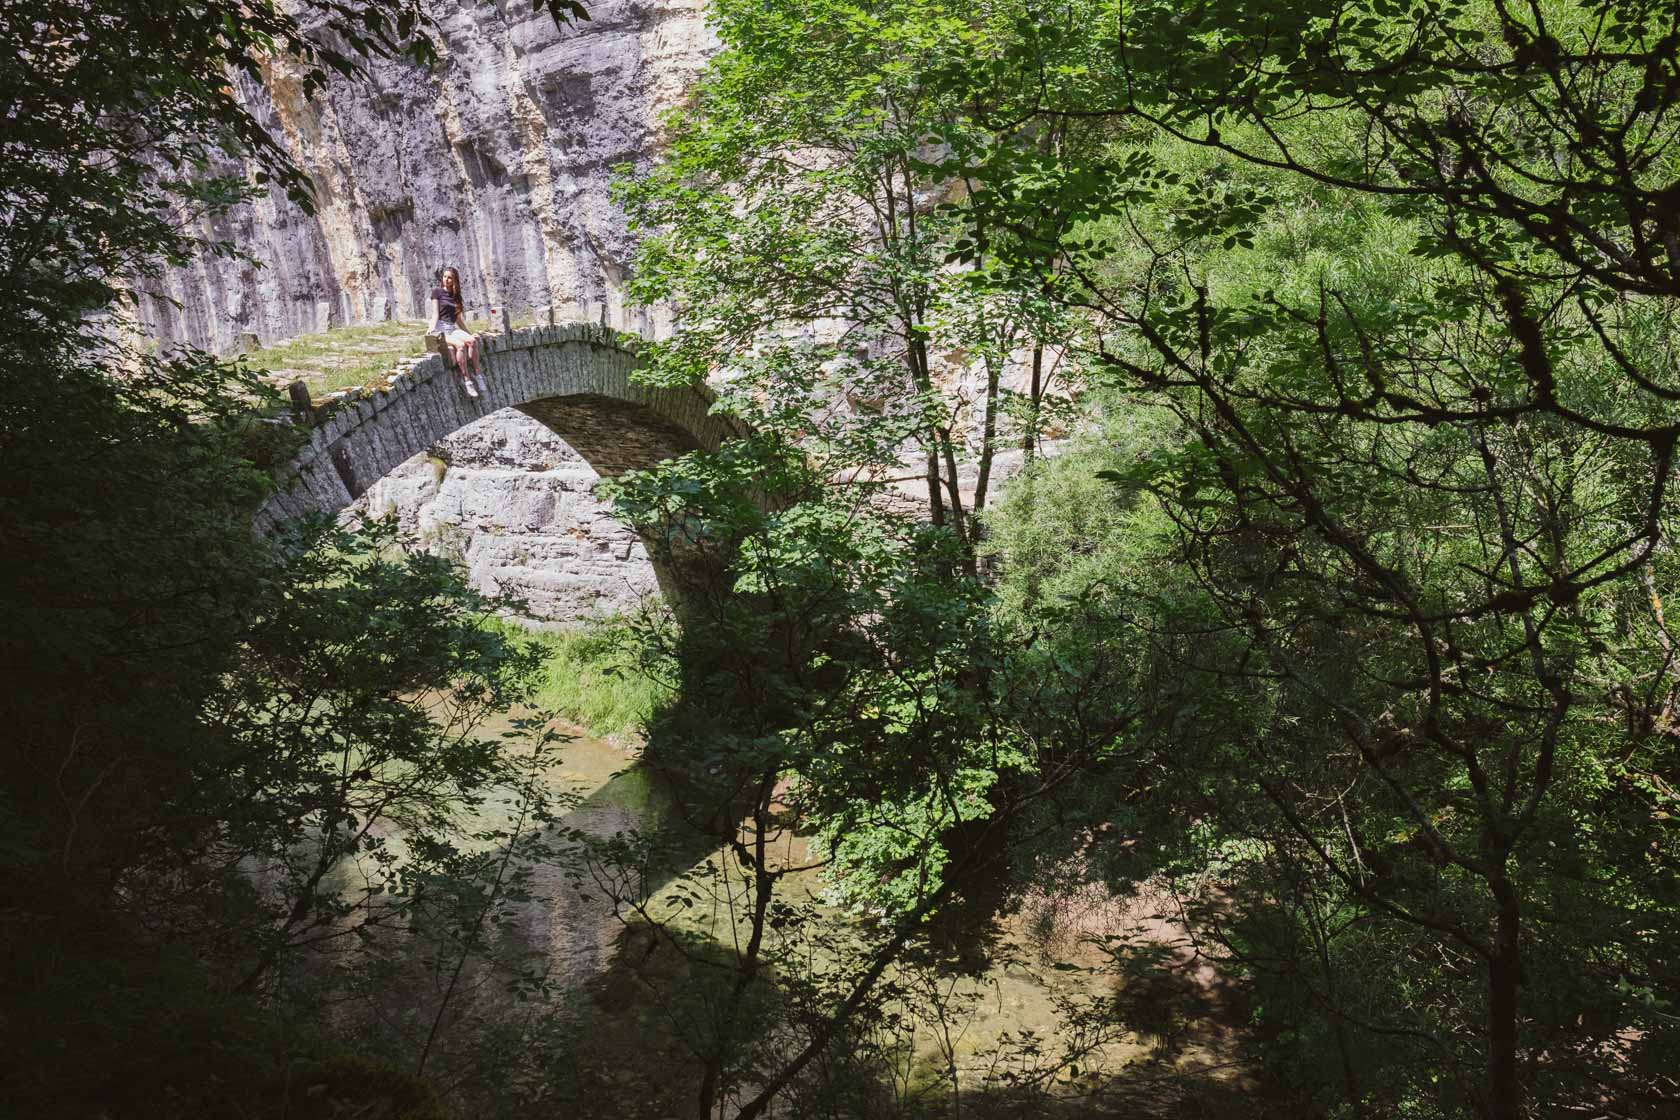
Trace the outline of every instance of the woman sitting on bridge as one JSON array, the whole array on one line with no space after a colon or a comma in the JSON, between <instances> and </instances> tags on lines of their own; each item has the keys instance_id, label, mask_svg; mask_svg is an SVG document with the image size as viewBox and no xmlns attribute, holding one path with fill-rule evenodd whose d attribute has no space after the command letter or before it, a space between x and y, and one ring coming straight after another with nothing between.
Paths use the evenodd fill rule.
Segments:
<instances>
[{"instance_id":1,"label":"woman sitting on bridge","mask_svg":"<svg viewBox=\"0 0 1680 1120\"><path fill-rule=\"evenodd\" d=\"M432 294L432 322L428 333L441 334L459 370L463 386L470 397L476 397L485 386L477 337L465 329L467 307L461 293L458 271L453 267L448 267L442 272L440 285ZM472 378L468 372L469 359L473 368ZM472 381L477 380L477 390Z\"/></svg>"}]
</instances>

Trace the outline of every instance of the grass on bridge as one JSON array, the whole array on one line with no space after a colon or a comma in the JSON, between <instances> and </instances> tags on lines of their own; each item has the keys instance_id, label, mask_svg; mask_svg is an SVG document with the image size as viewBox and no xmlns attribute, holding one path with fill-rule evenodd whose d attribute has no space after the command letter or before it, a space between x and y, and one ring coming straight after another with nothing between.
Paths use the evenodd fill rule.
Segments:
<instances>
[{"instance_id":1,"label":"grass on bridge","mask_svg":"<svg viewBox=\"0 0 1680 1120\"><path fill-rule=\"evenodd\" d=\"M302 336L239 355L252 368L268 371L272 382L282 387L294 381L302 381L317 400L339 390L369 387L382 388L389 373L403 360L422 358L426 353L423 335L427 324L421 320L396 320L344 327ZM511 330L532 325L536 320L528 313L514 315ZM484 317L475 317L468 327L478 331L486 329Z\"/></svg>"}]
</instances>

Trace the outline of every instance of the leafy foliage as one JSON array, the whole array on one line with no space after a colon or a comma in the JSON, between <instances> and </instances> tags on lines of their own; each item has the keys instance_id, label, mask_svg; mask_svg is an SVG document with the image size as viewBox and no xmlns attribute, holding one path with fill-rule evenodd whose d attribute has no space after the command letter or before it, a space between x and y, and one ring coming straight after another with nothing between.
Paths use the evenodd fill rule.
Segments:
<instances>
[{"instance_id":1,"label":"leafy foliage","mask_svg":"<svg viewBox=\"0 0 1680 1120\"><path fill-rule=\"evenodd\" d=\"M1635 771L1669 769L1673 748L1651 736L1672 685L1663 616L1672 428L1665 409L1673 351L1637 324L1669 315L1674 288L1648 250L1671 169L1663 30L1642 10L1584 5L1524 11L1429 5L1406 13L1377 4L1324 8L1147 7L1126 13L1100 66L1118 95L1103 111L1152 128L1124 146L1134 188L1092 216L1091 238L1071 255L1115 385L1174 415L1187 439L1104 473L1169 516L1194 593L1145 591L1120 608L1136 622L1140 650L1172 669L1154 703L1173 717L1156 733L1199 851L1251 905L1209 919L1230 953L1274 993L1302 1072L1328 1060L1343 1074L1328 1100L1510 1116L1605 1098L1637 1111L1669 1090L1655 1071L1672 1061L1669 1013L1633 994L1671 969L1673 884L1659 810ZM990 220L1009 221L1028 196L1002 167ZM1302 977L1331 1029L1303 1032ZM1574 200L1602 192L1628 203L1584 216ZM1090 115L1047 90L1042 112Z\"/></svg>"},{"instance_id":2,"label":"leafy foliage","mask_svg":"<svg viewBox=\"0 0 1680 1120\"><path fill-rule=\"evenodd\" d=\"M1327 4L1018 4L982 8L726 5L718 15L726 47L659 174L626 190L631 209L653 225L641 294L678 300L696 320L660 357L666 376L738 370L733 407L822 456L839 446L807 399L838 394L832 371L887 375L874 341L889 338L916 394L893 398L859 458L879 464L913 446L932 452L929 520L941 523L939 481L956 478L917 351L984 323L1000 370L1058 348L1102 381L1108 445L1031 472L983 525L952 524L956 544L995 559L999 599L931 570L911 595L851 612L844 633L877 634L904 604L948 603L874 648L891 676L860 672L869 694L804 762L760 753L805 778L852 889L899 908L943 877L923 806L986 804L995 818L1019 780L1045 781L1051 759L1080 758L1081 782L1052 799L1060 840L1013 844L1016 868L1051 866L1097 831L1116 840L1086 850L1120 882L1167 874L1192 891L1194 925L1256 988L1276 1070L1326 1109L1504 1117L1604 1106L1642 1115L1672 1101L1675 911L1672 829L1674 667L1664 608L1671 591L1675 266L1675 14L1664 6L1594 1L1523 6L1358 1ZM861 325L864 357L854 361L810 336L829 317ZM776 696L764 709L811 727L821 708ZM789 648L774 629L732 634L756 652ZM855 568L855 536L810 545Z\"/></svg>"},{"instance_id":3,"label":"leafy foliage","mask_svg":"<svg viewBox=\"0 0 1680 1120\"><path fill-rule=\"evenodd\" d=\"M0 693L0 874L8 901L0 919L7 1103L39 1115L297 1114L303 1109L437 1116L436 1094L409 1074L348 1058L314 1002L286 1000L276 979L310 947L415 914L422 888L486 879L507 893L495 867L463 856L470 837L455 811L511 777L511 755L471 733L477 718L524 695L533 656L479 625L488 608L446 567L388 554L388 537L305 526L285 542L254 539L251 515L299 435L262 417L269 394L249 373L189 350L161 357L125 342L124 294L195 251L238 252L196 240L200 220L275 183L308 208L309 183L245 107L250 87L284 56L309 94L375 55L429 59L428 15L415 4L0 5L10 49L0 63L6 158L0 165L0 297L11 325L0 340L0 661L8 683ZM352 864L369 873L371 887L345 894L342 879Z\"/></svg>"},{"instance_id":4,"label":"leafy foliage","mask_svg":"<svg viewBox=\"0 0 1680 1120\"><path fill-rule=\"evenodd\" d=\"M674 700L651 720L650 760L678 780L698 864L633 833L588 846L587 878L643 936L707 979L674 1005L699 1113L757 1117L778 1104L862 1115L901 1012L959 942L1031 886L1077 876L1171 891L1200 952L1248 985L1261 1061L1302 1107L1333 1115L1657 1115L1673 1105L1679 1055L1676 800L1673 506L1679 70L1674 7L1632 0L1040 3L720 1L713 12L723 48L653 172L620 188L645 237L632 294L677 305L684 330L650 351L649 380L724 379L720 404L758 434L615 480L619 507L685 579L670 616L636 620L643 669ZM100 1002L99 1056L119 1055L164 1015L158 988L186 976L200 1038L231 1017L211 996L241 987L285 1006L322 977L307 950L402 931L426 941L444 993L427 1024L435 1041L465 976L527 891L521 861L561 858L535 835L548 813L529 771L469 728L532 686L536 666L447 568L317 527L277 551L251 540L244 519L286 437L246 414L261 389L198 355L124 355L93 321L119 284L191 249L179 217L236 200L254 185L218 176L218 154L243 154L307 202L302 182L244 113L225 67L258 81L268 51L302 55L312 85L370 52L425 51L417 8L159 10L102 5L8 13L21 54L1 70L18 139L0 185L16 211L0 235L6 303L31 329L7 334L0 495L8 748L0 836L10 886L7 944L69 949L16 954L7 1027L39 1062L22 1086L50 1104L57 1071L49 1005ZM226 1062L264 1086L273 1067L332 1059L249 1017ZM862 920L842 937L817 928L788 893L811 860ZM191 1072L167 1072L156 1099L224 1106ZM102 974L127 944L149 967L125 992ZM727 915L728 942L701 942L684 923L699 909ZM1012 446L1031 462L999 501L990 472ZM906 466L928 485L921 512L888 500ZM1147 952L1105 946L1129 984L1152 967ZM519 788L509 822L457 818ZM1041 436L1077 426L1071 451L1044 462ZM1079 1038L1114 1028L1101 1008L1079 1008ZM110 1108L112 1082L73 1102ZM1024 1070L1046 1051L1020 1039Z\"/></svg>"},{"instance_id":5,"label":"leafy foliage","mask_svg":"<svg viewBox=\"0 0 1680 1120\"><path fill-rule=\"evenodd\" d=\"M1045 356L1046 343L1076 328L1036 287L1019 285L962 221L969 166L1018 132L975 115L964 100L974 89L967 79L1008 31L1007 15L977 20L953 5L921 0L862 8L849 4L776 4L756 1L715 5L713 17L725 47L689 110L674 117L670 148L650 174L620 183L620 198L644 236L630 293L641 301L674 303L683 326L675 338L653 349L647 378L675 384L729 369L726 406L758 425L788 431L831 473L876 486L914 461L924 468L929 519L956 535L972 568L974 514L986 504L993 461L1005 444L1033 449L1046 426L1057 355ZM1002 381L1009 354L1024 345L1038 351L1032 382L1021 393ZM959 471L971 462L978 479L966 495ZM1060 212L1045 216L1046 234L1066 224ZM1064 139L1045 140L1048 157Z\"/></svg>"}]
</instances>

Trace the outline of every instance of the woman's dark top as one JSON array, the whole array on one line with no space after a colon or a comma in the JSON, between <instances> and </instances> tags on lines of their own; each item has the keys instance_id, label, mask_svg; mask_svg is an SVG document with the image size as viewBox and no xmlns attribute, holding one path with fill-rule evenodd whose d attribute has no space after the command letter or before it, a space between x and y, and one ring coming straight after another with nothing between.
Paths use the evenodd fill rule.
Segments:
<instances>
[{"instance_id":1,"label":"woman's dark top","mask_svg":"<svg viewBox=\"0 0 1680 1120\"><path fill-rule=\"evenodd\" d=\"M435 288L432 297L438 304L438 320L440 324L455 324L463 302L450 294L447 288L440 286Z\"/></svg>"}]
</instances>

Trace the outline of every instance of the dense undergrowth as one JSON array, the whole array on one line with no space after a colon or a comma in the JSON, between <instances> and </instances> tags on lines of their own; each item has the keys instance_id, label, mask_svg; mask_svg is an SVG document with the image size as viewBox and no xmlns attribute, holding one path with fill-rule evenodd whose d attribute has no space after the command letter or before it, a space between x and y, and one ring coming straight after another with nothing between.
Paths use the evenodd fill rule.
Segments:
<instances>
[{"instance_id":1,"label":"dense undergrowth","mask_svg":"<svg viewBox=\"0 0 1680 1120\"><path fill-rule=\"evenodd\" d=\"M653 681L639 670L634 650L627 648L630 637L624 624L605 621L570 629L529 629L519 623L498 619L490 624L496 632L531 643L539 651L543 664L528 702L535 708L554 713L591 735L629 746L640 740L663 697Z\"/></svg>"}]
</instances>

